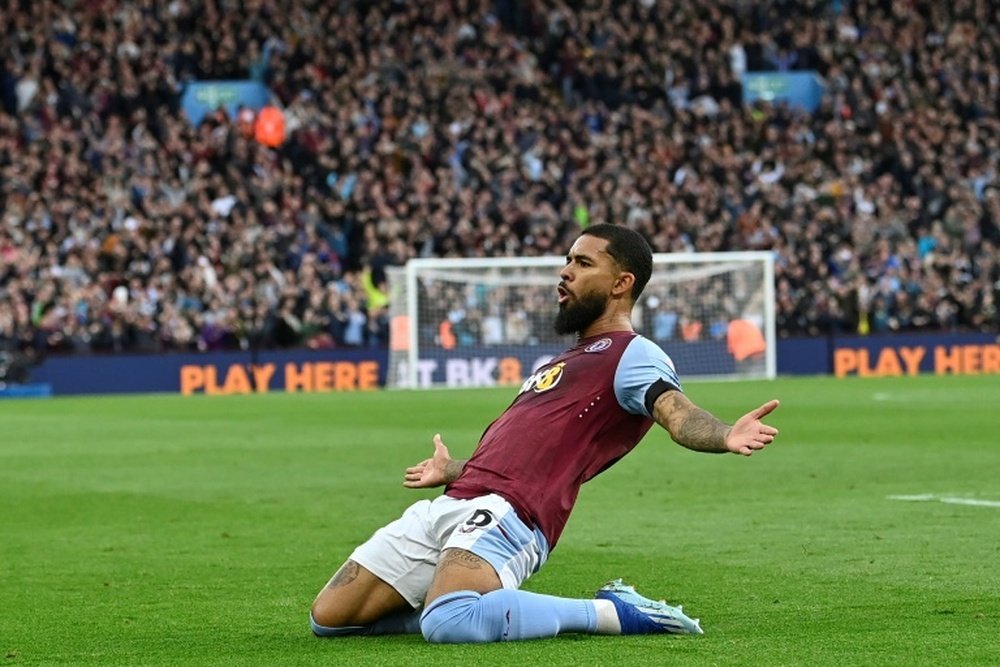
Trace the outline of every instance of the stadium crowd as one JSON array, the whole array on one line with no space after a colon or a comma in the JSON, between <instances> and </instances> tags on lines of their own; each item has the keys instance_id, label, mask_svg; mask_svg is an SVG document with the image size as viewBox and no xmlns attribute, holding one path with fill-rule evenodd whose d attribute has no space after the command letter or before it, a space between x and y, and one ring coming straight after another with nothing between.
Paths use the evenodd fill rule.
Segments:
<instances>
[{"instance_id":1,"label":"stadium crowd","mask_svg":"<svg viewBox=\"0 0 1000 667\"><path fill-rule=\"evenodd\" d=\"M998 330L1000 215L1000 6L988 0L798 1L690 3L672 0L486 0L334 2L302 0L81 0L77 2L7 0L0 10L0 348L46 351L139 351L246 347L386 345L388 334L386 268L418 256L483 256L563 253L582 225L613 221L640 229L658 252L772 249L777 257L778 328L781 335L908 330ZM254 78L266 82L283 106L288 139L276 150L255 141L246 118L216 112L194 127L180 110L179 93L191 80ZM758 69L817 69L826 83L823 105L813 114L765 104L742 106L740 75Z\"/></svg>"}]
</instances>

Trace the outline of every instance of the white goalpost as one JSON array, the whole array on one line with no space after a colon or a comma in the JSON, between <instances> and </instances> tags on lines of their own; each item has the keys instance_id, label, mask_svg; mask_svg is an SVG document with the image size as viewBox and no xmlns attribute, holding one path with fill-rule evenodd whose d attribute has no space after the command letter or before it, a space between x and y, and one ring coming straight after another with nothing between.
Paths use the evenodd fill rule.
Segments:
<instances>
[{"instance_id":1,"label":"white goalpost","mask_svg":"<svg viewBox=\"0 0 1000 667\"><path fill-rule=\"evenodd\" d=\"M392 330L386 386L416 388L518 385L531 373L574 342L571 336L558 336L552 327L557 307L556 287L563 256L514 258L418 259L388 270ZM776 355L773 253L747 252L654 254L653 275L632 312L635 329L661 346L673 359L681 379L773 378L776 374Z\"/></svg>"}]
</instances>

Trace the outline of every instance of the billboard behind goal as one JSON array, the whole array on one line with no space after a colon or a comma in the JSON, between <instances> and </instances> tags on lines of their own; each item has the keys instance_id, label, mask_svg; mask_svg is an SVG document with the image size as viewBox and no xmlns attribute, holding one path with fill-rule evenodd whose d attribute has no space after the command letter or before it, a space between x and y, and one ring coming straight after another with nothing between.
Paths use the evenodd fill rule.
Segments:
<instances>
[{"instance_id":1,"label":"billboard behind goal","mask_svg":"<svg viewBox=\"0 0 1000 667\"><path fill-rule=\"evenodd\" d=\"M552 327L558 306L556 288L564 257L524 258L418 259L388 271L392 328L386 383L390 387L487 386L519 384L539 367L573 344L573 337L557 335ZM661 346L673 359L681 378L760 378L776 376L772 253L764 252L723 253L655 254L652 277L632 312L635 329Z\"/></svg>"}]
</instances>

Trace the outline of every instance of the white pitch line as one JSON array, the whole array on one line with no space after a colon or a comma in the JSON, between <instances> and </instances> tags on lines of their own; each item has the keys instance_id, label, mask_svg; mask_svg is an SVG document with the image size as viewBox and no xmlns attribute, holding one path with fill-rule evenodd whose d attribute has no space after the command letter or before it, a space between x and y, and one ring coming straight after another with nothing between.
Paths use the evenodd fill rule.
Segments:
<instances>
[{"instance_id":1,"label":"white pitch line","mask_svg":"<svg viewBox=\"0 0 1000 667\"><path fill-rule=\"evenodd\" d=\"M943 503L975 506L994 507L1000 508L1000 501L984 500L971 498L951 497L943 497L938 500Z\"/></svg>"},{"instance_id":2,"label":"white pitch line","mask_svg":"<svg viewBox=\"0 0 1000 667\"><path fill-rule=\"evenodd\" d=\"M949 496L938 496L934 494L918 494L914 495L889 495L886 499L913 502L926 502L935 501L947 504L952 504L972 506L991 507L1000 508L1000 501L987 500Z\"/></svg>"}]
</instances>

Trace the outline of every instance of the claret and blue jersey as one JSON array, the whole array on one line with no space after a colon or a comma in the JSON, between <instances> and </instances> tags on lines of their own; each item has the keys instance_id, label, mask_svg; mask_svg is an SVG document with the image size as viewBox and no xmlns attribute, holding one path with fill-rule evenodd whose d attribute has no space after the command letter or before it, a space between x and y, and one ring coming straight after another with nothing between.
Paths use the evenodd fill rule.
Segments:
<instances>
[{"instance_id":1,"label":"claret and blue jersey","mask_svg":"<svg viewBox=\"0 0 1000 667\"><path fill-rule=\"evenodd\" d=\"M633 449L653 425L651 402L665 390L682 388L671 360L656 344L633 332L620 331L583 339L528 378L510 406L487 428L460 478L447 487L446 494L458 498L472 498L494 492L509 500L525 523L542 529L550 548L554 547L568 519L581 486Z\"/></svg>"}]
</instances>

